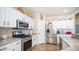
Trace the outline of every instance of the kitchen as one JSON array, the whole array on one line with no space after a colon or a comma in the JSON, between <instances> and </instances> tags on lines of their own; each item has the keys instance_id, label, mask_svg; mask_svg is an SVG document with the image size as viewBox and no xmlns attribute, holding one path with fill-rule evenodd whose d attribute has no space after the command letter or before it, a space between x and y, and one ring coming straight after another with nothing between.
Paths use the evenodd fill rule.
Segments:
<instances>
[{"instance_id":1,"label":"kitchen","mask_svg":"<svg viewBox=\"0 0 79 59\"><path fill-rule=\"evenodd\" d=\"M75 51L79 51L79 46L78 48L79 42L79 36L78 38L79 32L78 28L79 26L78 26L79 8L77 7L70 7L66 8L62 7L46 7L48 8L44 7L0 7L0 51L70 51L74 50ZM65 10L66 9L68 10Z\"/></svg>"}]
</instances>

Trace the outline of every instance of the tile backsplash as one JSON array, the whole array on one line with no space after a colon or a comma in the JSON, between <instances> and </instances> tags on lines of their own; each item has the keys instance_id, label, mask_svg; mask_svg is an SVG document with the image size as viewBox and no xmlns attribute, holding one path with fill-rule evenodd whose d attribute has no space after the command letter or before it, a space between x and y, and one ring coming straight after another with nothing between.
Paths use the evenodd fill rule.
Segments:
<instances>
[{"instance_id":1,"label":"tile backsplash","mask_svg":"<svg viewBox=\"0 0 79 59\"><path fill-rule=\"evenodd\" d=\"M10 28L4 28L0 27L0 34L4 33L7 34L8 37L11 37L12 35L12 29Z\"/></svg>"},{"instance_id":2,"label":"tile backsplash","mask_svg":"<svg viewBox=\"0 0 79 59\"><path fill-rule=\"evenodd\" d=\"M7 34L8 37L12 37L12 31L23 31L27 34L29 34L29 30L22 30L18 29L6 28L0 27L0 34L5 33L3 34Z\"/></svg>"}]
</instances>

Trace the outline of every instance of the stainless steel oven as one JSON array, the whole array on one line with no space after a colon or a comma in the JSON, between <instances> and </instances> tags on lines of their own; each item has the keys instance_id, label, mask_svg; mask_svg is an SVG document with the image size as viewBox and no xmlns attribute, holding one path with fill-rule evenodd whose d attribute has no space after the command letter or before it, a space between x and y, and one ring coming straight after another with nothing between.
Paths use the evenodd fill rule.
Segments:
<instances>
[{"instance_id":1,"label":"stainless steel oven","mask_svg":"<svg viewBox=\"0 0 79 59\"><path fill-rule=\"evenodd\" d=\"M22 31L13 31L12 34L13 37L17 38L21 38L21 40L22 46L21 44L22 48L22 52L23 51L31 50L32 44L32 36L30 34L26 34Z\"/></svg>"},{"instance_id":2,"label":"stainless steel oven","mask_svg":"<svg viewBox=\"0 0 79 59\"><path fill-rule=\"evenodd\" d=\"M25 21L21 20L18 20L16 21L17 25L16 23L16 28L25 29L29 29L29 23Z\"/></svg>"},{"instance_id":3,"label":"stainless steel oven","mask_svg":"<svg viewBox=\"0 0 79 59\"><path fill-rule=\"evenodd\" d=\"M22 40L22 50L25 51L31 51L32 43L32 39L30 38L26 38Z\"/></svg>"}]
</instances>

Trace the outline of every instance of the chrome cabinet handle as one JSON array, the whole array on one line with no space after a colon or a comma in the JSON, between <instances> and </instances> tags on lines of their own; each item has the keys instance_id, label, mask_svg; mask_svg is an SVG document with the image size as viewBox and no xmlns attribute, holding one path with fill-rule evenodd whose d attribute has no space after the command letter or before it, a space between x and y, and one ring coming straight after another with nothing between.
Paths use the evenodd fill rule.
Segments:
<instances>
[{"instance_id":1,"label":"chrome cabinet handle","mask_svg":"<svg viewBox=\"0 0 79 59\"><path fill-rule=\"evenodd\" d=\"M36 40L35 38L34 40Z\"/></svg>"},{"instance_id":2,"label":"chrome cabinet handle","mask_svg":"<svg viewBox=\"0 0 79 59\"><path fill-rule=\"evenodd\" d=\"M7 25L9 25L9 22L7 22Z\"/></svg>"},{"instance_id":3,"label":"chrome cabinet handle","mask_svg":"<svg viewBox=\"0 0 79 59\"><path fill-rule=\"evenodd\" d=\"M5 25L5 20L4 22L4 27Z\"/></svg>"},{"instance_id":4,"label":"chrome cabinet handle","mask_svg":"<svg viewBox=\"0 0 79 59\"><path fill-rule=\"evenodd\" d=\"M15 51L15 49L12 50Z\"/></svg>"}]
</instances>

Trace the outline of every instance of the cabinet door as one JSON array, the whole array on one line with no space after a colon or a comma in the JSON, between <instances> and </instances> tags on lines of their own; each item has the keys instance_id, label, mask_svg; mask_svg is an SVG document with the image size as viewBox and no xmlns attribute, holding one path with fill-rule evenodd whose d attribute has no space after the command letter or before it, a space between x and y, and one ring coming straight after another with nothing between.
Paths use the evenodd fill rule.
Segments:
<instances>
[{"instance_id":1,"label":"cabinet door","mask_svg":"<svg viewBox=\"0 0 79 59\"><path fill-rule=\"evenodd\" d=\"M0 7L0 27L5 27L6 23L5 25L5 8L4 7Z\"/></svg>"},{"instance_id":2,"label":"cabinet door","mask_svg":"<svg viewBox=\"0 0 79 59\"><path fill-rule=\"evenodd\" d=\"M21 40L13 43L12 42L13 47L13 51L21 51Z\"/></svg>"},{"instance_id":3,"label":"cabinet door","mask_svg":"<svg viewBox=\"0 0 79 59\"><path fill-rule=\"evenodd\" d=\"M29 16L28 19L27 18L29 25L29 29L32 29L33 25L33 21Z\"/></svg>"},{"instance_id":4,"label":"cabinet door","mask_svg":"<svg viewBox=\"0 0 79 59\"><path fill-rule=\"evenodd\" d=\"M6 18L10 18L8 16L10 12L7 12L7 11L6 7L2 7L1 10L2 14L0 15L2 15L1 26L2 27L7 27L8 23L8 19Z\"/></svg>"},{"instance_id":5,"label":"cabinet door","mask_svg":"<svg viewBox=\"0 0 79 59\"><path fill-rule=\"evenodd\" d=\"M33 48L36 44L37 46L37 39L36 35L33 35L32 38L32 46Z\"/></svg>"},{"instance_id":6,"label":"cabinet door","mask_svg":"<svg viewBox=\"0 0 79 59\"><path fill-rule=\"evenodd\" d=\"M17 10L15 11L17 12L16 15L17 20L26 20L25 17L25 15L19 11Z\"/></svg>"},{"instance_id":7,"label":"cabinet door","mask_svg":"<svg viewBox=\"0 0 79 59\"><path fill-rule=\"evenodd\" d=\"M17 13L14 8L7 7L6 9L5 7L6 13L6 26L9 27L16 27L16 13Z\"/></svg>"},{"instance_id":8,"label":"cabinet door","mask_svg":"<svg viewBox=\"0 0 79 59\"><path fill-rule=\"evenodd\" d=\"M19 42L17 42L15 46L15 51L21 51L21 43Z\"/></svg>"},{"instance_id":9,"label":"cabinet door","mask_svg":"<svg viewBox=\"0 0 79 59\"><path fill-rule=\"evenodd\" d=\"M17 11L16 13L14 8L6 7L0 7L0 27L16 27L16 15Z\"/></svg>"}]
</instances>

